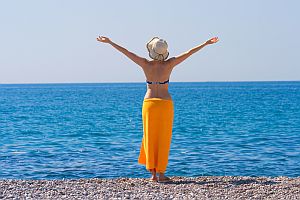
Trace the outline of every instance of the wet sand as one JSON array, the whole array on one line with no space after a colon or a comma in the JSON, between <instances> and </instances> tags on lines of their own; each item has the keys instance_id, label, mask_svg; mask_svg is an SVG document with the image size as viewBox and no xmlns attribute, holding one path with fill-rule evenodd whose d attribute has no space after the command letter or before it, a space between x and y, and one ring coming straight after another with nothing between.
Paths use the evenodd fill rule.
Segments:
<instances>
[{"instance_id":1,"label":"wet sand","mask_svg":"<svg viewBox=\"0 0 300 200\"><path fill-rule=\"evenodd\" d=\"M106 179L88 179L66 180L0 180L0 199L91 199L300 199L300 177L295 178L281 177L258 177L236 176L202 176L200 177L171 177L174 182L166 183L149 182L146 178L128 178Z\"/></svg>"}]
</instances>

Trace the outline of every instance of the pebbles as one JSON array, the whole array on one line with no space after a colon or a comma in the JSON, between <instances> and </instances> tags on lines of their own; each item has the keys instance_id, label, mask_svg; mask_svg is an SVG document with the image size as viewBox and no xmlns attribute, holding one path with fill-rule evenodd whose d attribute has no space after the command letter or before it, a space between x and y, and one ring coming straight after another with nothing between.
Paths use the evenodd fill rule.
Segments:
<instances>
[{"instance_id":1,"label":"pebbles","mask_svg":"<svg viewBox=\"0 0 300 200\"><path fill-rule=\"evenodd\" d=\"M95 179L59 180L0 180L0 199L91 199L300 199L300 177L295 178L281 177L258 177L236 176L202 176L200 177L172 177L173 183L158 183L148 182L148 179L142 178Z\"/></svg>"}]
</instances>

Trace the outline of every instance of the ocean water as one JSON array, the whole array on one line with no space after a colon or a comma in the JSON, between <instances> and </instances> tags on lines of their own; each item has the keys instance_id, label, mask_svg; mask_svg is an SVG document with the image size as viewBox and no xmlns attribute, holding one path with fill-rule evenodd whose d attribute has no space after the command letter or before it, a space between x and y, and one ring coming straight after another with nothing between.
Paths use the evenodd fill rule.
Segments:
<instances>
[{"instance_id":1,"label":"ocean water","mask_svg":"<svg viewBox=\"0 0 300 200\"><path fill-rule=\"evenodd\" d=\"M137 163L143 133L142 128L141 109L146 87L145 83L101 83L93 84L0 84L0 179L57 179L133 177L150 177L144 166ZM172 141L169 159L169 163L166 174L172 176L232 175L245 176L284 176L295 177L300 176L300 82L224 82L170 83L170 92L174 101L175 112Z\"/></svg>"}]
</instances>

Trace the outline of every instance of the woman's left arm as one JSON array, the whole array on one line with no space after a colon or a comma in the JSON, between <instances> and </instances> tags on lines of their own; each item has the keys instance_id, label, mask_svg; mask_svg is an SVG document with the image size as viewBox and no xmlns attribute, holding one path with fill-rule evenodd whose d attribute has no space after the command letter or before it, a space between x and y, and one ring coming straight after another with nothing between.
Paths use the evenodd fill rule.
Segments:
<instances>
[{"instance_id":1,"label":"woman's left arm","mask_svg":"<svg viewBox=\"0 0 300 200\"><path fill-rule=\"evenodd\" d=\"M103 36L99 36L97 39L97 41L110 44L112 46L119 51L125 55L130 59L137 64L142 67L143 66L147 63L147 59L141 57L129 51L123 47L113 42L108 38Z\"/></svg>"},{"instance_id":2,"label":"woman's left arm","mask_svg":"<svg viewBox=\"0 0 300 200\"><path fill-rule=\"evenodd\" d=\"M171 60L170 58L171 66L174 67L185 60L193 54L195 53L204 47L208 45L213 44L219 41L218 37L213 37L215 38L212 38L208 40L204 43L197 46L187 51L176 57L173 57Z\"/></svg>"}]
</instances>

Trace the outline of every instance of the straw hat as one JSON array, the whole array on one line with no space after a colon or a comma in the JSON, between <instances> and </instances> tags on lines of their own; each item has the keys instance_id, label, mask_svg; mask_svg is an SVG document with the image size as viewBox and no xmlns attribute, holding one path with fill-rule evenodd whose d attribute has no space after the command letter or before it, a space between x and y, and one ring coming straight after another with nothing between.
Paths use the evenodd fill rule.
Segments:
<instances>
[{"instance_id":1,"label":"straw hat","mask_svg":"<svg viewBox=\"0 0 300 200\"><path fill-rule=\"evenodd\" d=\"M168 47L168 45L166 41L162 39L157 38L159 37L153 37L147 44L147 50L148 48L150 58L154 59L155 60L159 60L161 61L166 60L169 55L169 53L167 49Z\"/></svg>"}]
</instances>

